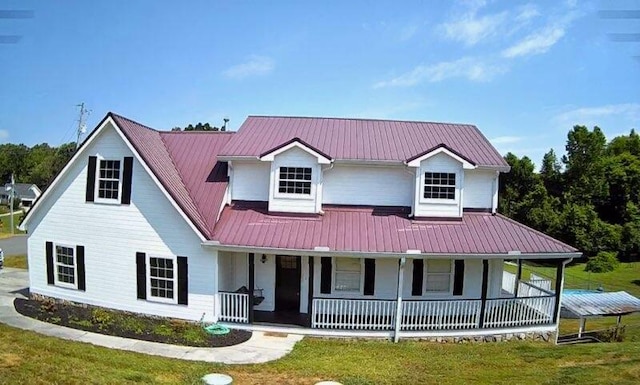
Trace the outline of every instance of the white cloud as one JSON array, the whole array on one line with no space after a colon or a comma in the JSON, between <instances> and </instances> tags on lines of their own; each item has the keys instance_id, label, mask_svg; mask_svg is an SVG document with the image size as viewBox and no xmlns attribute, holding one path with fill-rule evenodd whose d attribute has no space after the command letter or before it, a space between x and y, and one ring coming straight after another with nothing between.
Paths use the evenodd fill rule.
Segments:
<instances>
[{"instance_id":1,"label":"white cloud","mask_svg":"<svg viewBox=\"0 0 640 385\"><path fill-rule=\"evenodd\" d=\"M9 137L9 133L8 130L0 129L0 142L4 141L5 140Z\"/></svg>"},{"instance_id":2,"label":"white cloud","mask_svg":"<svg viewBox=\"0 0 640 385\"><path fill-rule=\"evenodd\" d=\"M597 125L614 133L618 133L622 130L640 127L640 103L626 103L622 104L613 104L600 106L575 108L556 115L553 120L565 130L577 125L584 125L590 127Z\"/></svg>"},{"instance_id":3,"label":"white cloud","mask_svg":"<svg viewBox=\"0 0 640 385\"><path fill-rule=\"evenodd\" d=\"M516 143L521 141L525 138L524 137L512 136L499 136L501 137L497 137L490 139L490 141L493 145L508 144Z\"/></svg>"},{"instance_id":4,"label":"white cloud","mask_svg":"<svg viewBox=\"0 0 640 385\"><path fill-rule=\"evenodd\" d=\"M382 81L375 84L373 88L392 87L407 87L416 85L425 82L438 82L452 78L465 78L471 81L480 82L488 81L497 74L506 71L503 67L483 62L481 59L468 57L452 61L447 61L434 64L424 65L420 65L408 72L386 81Z\"/></svg>"},{"instance_id":5,"label":"white cloud","mask_svg":"<svg viewBox=\"0 0 640 385\"><path fill-rule=\"evenodd\" d=\"M439 29L445 37L451 40L461 42L467 46L471 46L476 44L483 40L497 35L501 27L507 20L508 12L504 11L496 14L486 15L479 17L477 15L477 10L474 9L453 20L440 25Z\"/></svg>"},{"instance_id":6,"label":"white cloud","mask_svg":"<svg viewBox=\"0 0 640 385\"><path fill-rule=\"evenodd\" d=\"M275 63L273 59L265 56L251 55L246 62L235 65L222 72L224 76L231 79L242 79L253 76L263 76L272 72L275 67Z\"/></svg>"},{"instance_id":7,"label":"white cloud","mask_svg":"<svg viewBox=\"0 0 640 385\"><path fill-rule=\"evenodd\" d=\"M510 47L502 51L502 56L506 58L513 58L523 56L527 56L545 53L565 35L565 31L564 27L558 26L548 26L529 35Z\"/></svg>"}]
</instances>

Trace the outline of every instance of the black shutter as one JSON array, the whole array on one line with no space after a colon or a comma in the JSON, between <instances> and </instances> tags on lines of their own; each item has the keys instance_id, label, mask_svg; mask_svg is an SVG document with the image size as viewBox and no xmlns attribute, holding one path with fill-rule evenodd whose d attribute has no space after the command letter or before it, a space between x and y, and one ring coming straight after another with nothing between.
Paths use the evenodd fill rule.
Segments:
<instances>
[{"instance_id":1,"label":"black shutter","mask_svg":"<svg viewBox=\"0 0 640 385\"><path fill-rule=\"evenodd\" d=\"M122 189L121 204L130 204L131 196L132 173L133 161L133 157L124 157L124 163L122 184Z\"/></svg>"},{"instance_id":2,"label":"black shutter","mask_svg":"<svg viewBox=\"0 0 640 385\"><path fill-rule=\"evenodd\" d=\"M323 294L331 294L332 274L332 261L331 257L321 257L321 273L320 292Z\"/></svg>"},{"instance_id":3,"label":"black shutter","mask_svg":"<svg viewBox=\"0 0 640 385\"><path fill-rule=\"evenodd\" d=\"M187 257L179 256L177 258L177 267L178 289L178 304L187 305L188 303L188 268Z\"/></svg>"},{"instance_id":4,"label":"black shutter","mask_svg":"<svg viewBox=\"0 0 640 385\"><path fill-rule=\"evenodd\" d=\"M54 269L53 243L51 242L46 242L45 253L46 251L46 256L47 278L47 283L51 285L55 284Z\"/></svg>"},{"instance_id":5,"label":"black shutter","mask_svg":"<svg viewBox=\"0 0 640 385\"><path fill-rule=\"evenodd\" d=\"M364 295L374 295L375 281L375 259L366 258L364 262L365 262L364 280Z\"/></svg>"},{"instance_id":6,"label":"black shutter","mask_svg":"<svg viewBox=\"0 0 640 385\"><path fill-rule=\"evenodd\" d=\"M87 175L86 194L86 202L94 202L95 186L96 167L97 161L97 156L89 156Z\"/></svg>"},{"instance_id":7,"label":"black shutter","mask_svg":"<svg viewBox=\"0 0 640 385\"><path fill-rule=\"evenodd\" d=\"M424 261L421 259L413 259L413 269L412 292L412 296L421 296L422 294L423 283L424 267Z\"/></svg>"},{"instance_id":8,"label":"black shutter","mask_svg":"<svg viewBox=\"0 0 640 385\"><path fill-rule=\"evenodd\" d=\"M84 246L76 246L76 256L77 278L78 290L86 291L85 270L85 259Z\"/></svg>"},{"instance_id":9,"label":"black shutter","mask_svg":"<svg viewBox=\"0 0 640 385\"><path fill-rule=\"evenodd\" d=\"M465 266L465 260L454 260L454 278L453 291L453 295L462 295L463 293L464 274Z\"/></svg>"},{"instance_id":10,"label":"black shutter","mask_svg":"<svg viewBox=\"0 0 640 385\"><path fill-rule=\"evenodd\" d=\"M140 252L136 253L137 277L137 299L146 299L146 283L147 279L146 274L146 257L145 253Z\"/></svg>"}]
</instances>

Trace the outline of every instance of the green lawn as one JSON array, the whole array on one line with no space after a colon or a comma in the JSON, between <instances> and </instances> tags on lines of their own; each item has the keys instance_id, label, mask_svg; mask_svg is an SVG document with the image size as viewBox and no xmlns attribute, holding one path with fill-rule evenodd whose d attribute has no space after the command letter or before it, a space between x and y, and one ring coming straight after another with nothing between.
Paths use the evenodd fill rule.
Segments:
<instances>
[{"instance_id":1,"label":"green lawn","mask_svg":"<svg viewBox=\"0 0 640 385\"><path fill-rule=\"evenodd\" d=\"M4 264L5 267L10 267L14 268L27 269L27 260L26 256L22 255L20 256L9 256L5 257Z\"/></svg>"},{"instance_id":2,"label":"green lawn","mask_svg":"<svg viewBox=\"0 0 640 385\"><path fill-rule=\"evenodd\" d=\"M10 224L11 216L9 215L0 216L0 237L7 236L11 234L11 222ZM19 225L22 214L22 211L14 214L14 234L22 234L25 232L20 231L15 228Z\"/></svg>"},{"instance_id":3,"label":"green lawn","mask_svg":"<svg viewBox=\"0 0 640 385\"><path fill-rule=\"evenodd\" d=\"M318 339L306 338L285 358L269 364L234 366L189 362L101 348L86 344L61 340L0 325L0 384L15 384L197 384L200 377L209 372L224 372L233 376L236 384L311 384L323 379L337 380L345 384L466 384L470 383L491 384L634 384L640 382L640 344L630 342L572 346L555 346L544 343L522 342L464 344L447 344L407 341L396 344L384 341L359 341Z\"/></svg>"}]
</instances>

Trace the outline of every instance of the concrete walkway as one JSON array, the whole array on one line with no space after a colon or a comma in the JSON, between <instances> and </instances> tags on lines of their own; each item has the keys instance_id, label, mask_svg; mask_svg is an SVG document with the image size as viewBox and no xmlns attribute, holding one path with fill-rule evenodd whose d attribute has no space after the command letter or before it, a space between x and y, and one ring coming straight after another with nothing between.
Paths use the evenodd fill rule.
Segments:
<instances>
[{"instance_id":1,"label":"concrete walkway","mask_svg":"<svg viewBox=\"0 0 640 385\"><path fill-rule=\"evenodd\" d=\"M187 347L122 338L78 330L35 320L17 313L13 305L13 299L18 298L25 298L28 293L28 272L24 270L11 268L0 269L0 322L10 326L68 340L90 343L99 346L153 355L187 360L234 364L245 364L262 363L282 358L292 350L296 342L301 340L303 336L290 334L280 337L266 335L261 332L254 332L252 336L248 341L234 346L217 348L205 348Z\"/></svg>"}]
</instances>

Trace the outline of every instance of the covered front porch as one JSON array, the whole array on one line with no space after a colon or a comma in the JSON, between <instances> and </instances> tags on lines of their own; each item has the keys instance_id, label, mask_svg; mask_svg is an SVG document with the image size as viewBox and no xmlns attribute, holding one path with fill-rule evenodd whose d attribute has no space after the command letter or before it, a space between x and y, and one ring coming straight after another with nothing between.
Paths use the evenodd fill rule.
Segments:
<instances>
[{"instance_id":1,"label":"covered front porch","mask_svg":"<svg viewBox=\"0 0 640 385\"><path fill-rule=\"evenodd\" d=\"M533 277L525 281L521 277L523 258L508 262L499 257L458 256L454 257L411 255L394 258L383 256L372 258L354 255L343 257L321 255L279 255L259 252L249 253L221 251L219 255L219 292L216 302L216 313L220 322L257 326L288 325L304 326L317 334L332 335L372 335L400 337L418 337L435 333L441 335L488 334L500 329L517 333L542 327L552 330L557 322L565 259L551 260L547 262L556 266L556 277L552 279Z\"/></svg>"}]
</instances>

